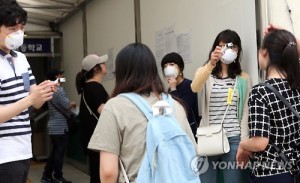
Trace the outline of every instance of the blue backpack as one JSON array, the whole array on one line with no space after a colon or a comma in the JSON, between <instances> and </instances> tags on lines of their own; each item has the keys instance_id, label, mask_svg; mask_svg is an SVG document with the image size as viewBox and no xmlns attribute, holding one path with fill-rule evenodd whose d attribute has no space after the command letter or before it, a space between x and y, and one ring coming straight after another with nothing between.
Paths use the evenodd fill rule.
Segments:
<instances>
[{"instance_id":1,"label":"blue backpack","mask_svg":"<svg viewBox=\"0 0 300 183\"><path fill-rule=\"evenodd\" d=\"M148 120L146 136L146 150L136 181L138 183L201 183L198 175L194 173L191 167L191 161L196 155L196 150L191 140L178 124L173 114L173 100L171 96L166 94L162 95L163 100L158 102L151 107L148 102L139 95L135 93L120 94L126 97L132 101L144 114Z\"/></svg>"}]
</instances>

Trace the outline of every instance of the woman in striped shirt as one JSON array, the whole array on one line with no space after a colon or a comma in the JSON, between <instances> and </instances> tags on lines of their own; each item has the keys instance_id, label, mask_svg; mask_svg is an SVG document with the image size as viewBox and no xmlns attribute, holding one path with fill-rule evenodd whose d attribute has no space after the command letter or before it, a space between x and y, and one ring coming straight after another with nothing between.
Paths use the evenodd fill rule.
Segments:
<instances>
[{"instance_id":1,"label":"woman in striped shirt","mask_svg":"<svg viewBox=\"0 0 300 183\"><path fill-rule=\"evenodd\" d=\"M63 166L65 153L67 149L69 128L67 122L66 116L71 116L71 109L76 107L76 103L70 101L65 92L62 86L62 84L59 79L59 85L57 89L57 92L53 94L53 99L48 102L49 112L49 120L47 125L48 133L51 139L52 149L45 166L42 178L40 183L50 183L54 182L71 183L71 181L67 180L63 177ZM54 81L59 78L62 78L63 71L60 71L56 69L52 69L47 74L47 78L52 81Z\"/></svg>"},{"instance_id":2,"label":"woman in striped shirt","mask_svg":"<svg viewBox=\"0 0 300 183\"><path fill-rule=\"evenodd\" d=\"M224 30L218 34L214 42L209 55L209 59L204 66L197 69L196 73L191 85L192 91L195 92L201 91L200 95L202 118L199 126L207 126L216 124L220 124L225 113L227 107L229 104L229 108L224 120L223 125L226 131L230 146L230 151L226 154L208 157L209 167L208 171L200 175L201 182L206 183L217 183L218 172L223 169L224 183L238 183L242 182L241 177L242 177L241 170L236 167L230 166L226 167L226 165L235 164L235 158L238 146L241 138L248 138L248 108L247 104L249 92L251 88L251 84L250 79L247 73L241 71L240 58L242 50L241 41L239 36L235 31L229 30ZM234 89L232 100L227 100L228 96ZM225 167L220 167L220 165L225 165ZM223 50L226 47L228 51Z\"/></svg>"}]
</instances>

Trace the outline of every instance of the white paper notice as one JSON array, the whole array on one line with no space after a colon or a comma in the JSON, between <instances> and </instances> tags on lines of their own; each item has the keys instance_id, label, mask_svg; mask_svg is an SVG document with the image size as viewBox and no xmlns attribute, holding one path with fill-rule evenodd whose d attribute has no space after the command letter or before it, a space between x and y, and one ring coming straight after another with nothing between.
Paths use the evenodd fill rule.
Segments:
<instances>
[{"instance_id":1,"label":"white paper notice","mask_svg":"<svg viewBox=\"0 0 300 183\"><path fill-rule=\"evenodd\" d=\"M192 62L191 57L190 39L190 34L188 33L182 33L177 36L177 42L178 52L182 57L185 63L189 63Z\"/></svg>"},{"instance_id":2,"label":"white paper notice","mask_svg":"<svg viewBox=\"0 0 300 183\"><path fill-rule=\"evenodd\" d=\"M114 65L113 52L113 48L109 48L111 49L108 49L107 56L108 54L108 60L106 62L107 73L105 77L104 76L104 80L109 80L114 79L115 75L114 74L115 69Z\"/></svg>"},{"instance_id":3,"label":"white paper notice","mask_svg":"<svg viewBox=\"0 0 300 183\"><path fill-rule=\"evenodd\" d=\"M176 36L174 30L174 25L170 26L165 29L165 54L167 54L173 52L177 52L177 47Z\"/></svg>"},{"instance_id":4,"label":"white paper notice","mask_svg":"<svg viewBox=\"0 0 300 183\"><path fill-rule=\"evenodd\" d=\"M165 39L164 30L160 30L162 31L157 31L155 34L155 53L157 65L160 69L160 62L165 54Z\"/></svg>"},{"instance_id":5,"label":"white paper notice","mask_svg":"<svg viewBox=\"0 0 300 183\"><path fill-rule=\"evenodd\" d=\"M190 37L191 37L190 33L182 33L178 35L177 36L174 30L175 25L170 26L156 32L155 33L155 53L157 65L160 70L160 63L163 57L167 54L172 52L176 52L180 54L182 57L185 63L189 63L192 62L191 57L191 52Z\"/></svg>"}]
</instances>

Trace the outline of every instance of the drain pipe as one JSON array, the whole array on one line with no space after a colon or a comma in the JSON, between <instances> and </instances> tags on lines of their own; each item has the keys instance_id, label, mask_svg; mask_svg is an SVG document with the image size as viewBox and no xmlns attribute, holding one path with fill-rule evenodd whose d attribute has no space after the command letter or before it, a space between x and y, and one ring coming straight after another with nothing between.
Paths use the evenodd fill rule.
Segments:
<instances>
[{"instance_id":1,"label":"drain pipe","mask_svg":"<svg viewBox=\"0 0 300 183\"><path fill-rule=\"evenodd\" d=\"M83 6L82 9L82 22L83 38L83 55L84 57L87 56L87 49L88 51L87 44L88 46L87 39L87 26L86 11L86 6Z\"/></svg>"},{"instance_id":2,"label":"drain pipe","mask_svg":"<svg viewBox=\"0 0 300 183\"><path fill-rule=\"evenodd\" d=\"M141 23L140 8L140 0L134 0L134 6L135 22L135 39L137 40L134 40L138 43L141 43Z\"/></svg>"},{"instance_id":3,"label":"drain pipe","mask_svg":"<svg viewBox=\"0 0 300 183\"><path fill-rule=\"evenodd\" d=\"M258 0L256 1L258 4L259 8L258 12L259 10L259 15L258 19L259 23L258 25L260 30L260 40L262 40L263 35L263 31L265 27L271 23L270 20L269 3L269 0Z\"/></svg>"}]
</instances>

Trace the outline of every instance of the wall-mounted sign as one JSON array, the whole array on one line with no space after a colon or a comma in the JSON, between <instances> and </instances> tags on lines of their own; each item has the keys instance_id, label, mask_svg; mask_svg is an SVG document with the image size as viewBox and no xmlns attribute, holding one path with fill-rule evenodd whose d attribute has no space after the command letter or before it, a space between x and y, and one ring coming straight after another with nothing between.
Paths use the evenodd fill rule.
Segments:
<instances>
[{"instance_id":1,"label":"wall-mounted sign","mask_svg":"<svg viewBox=\"0 0 300 183\"><path fill-rule=\"evenodd\" d=\"M19 51L23 53L51 53L51 39L49 38L24 38L24 42L22 46L18 48L18 52Z\"/></svg>"}]
</instances>

